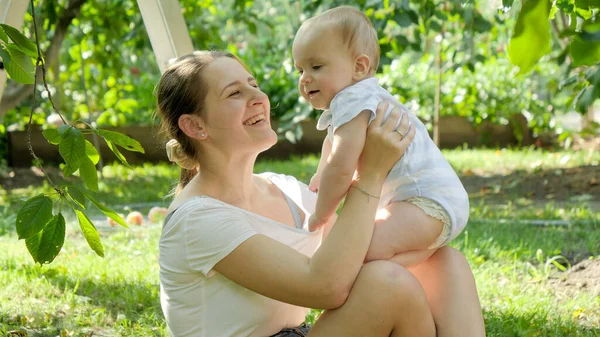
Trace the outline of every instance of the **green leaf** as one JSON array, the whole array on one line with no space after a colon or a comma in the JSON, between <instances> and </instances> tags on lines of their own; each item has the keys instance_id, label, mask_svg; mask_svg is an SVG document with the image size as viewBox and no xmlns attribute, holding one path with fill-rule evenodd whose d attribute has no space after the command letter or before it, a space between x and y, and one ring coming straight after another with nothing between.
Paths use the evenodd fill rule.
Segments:
<instances>
[{"instance_id":1,"label":"green leaf","mask_svg":"<svg viewBox=\"0 0 600 337\"><path fill-rule=\"evenodd\" d=\"M550 24L548 19L550 10L550 2L547 0L531 0L524 3L518 17L513 35L510 40L508 47L508 51L509 57L512 63L520 68L519 74L524 74L531 70L538 60L544 55L550 51Z\"/></svg>"},{"instance_id":2,"label":"green leaf","mask_svg":"<svg viewBox=\"0 0 600 337\"><path fill-rule=\"evenodd\" d=\"M594 41L592 42L600 41L600 20L599 22L593 23L586 22L583 26L580 35L581 39L585 41Z\"/></svg>"},{"instance_id":3,"label":"green leaf","mask_svg":"<svg viewBox=\"0 0 600 337\"><path fill-rule=\"evenodd\" d=\"M104 258L104 252L100 237L96 228L86 215L79 210L75 210L80 226L82 232L85 238L89 245L96 254Z\"/></svg>"},{"instance_id":4,"label":"green leaf","mask_svg":"<svg viewBox=\"0 0 600 337\"><path fill-rule=\"evenodd\" d=\"M589 106L593 104L596 99L600 96L600 90L597 90L597 86L590 86L581 90L578 94L574 101L575 107L579 113L584 114L588 112Z\"/></svg>"},{"instance_id":5,"label":"green leaf","mask_svg":"<svg viewBox=\"0 0 600 337\"><path fill-rule=\"evenodd\" d=\"M600 3L598 3L598 0L575 0L575 5L580 8L588 8L592 7L596 8L600 7Z\"/></svg>"},{"instance_id":6,"label":"green leaf","mask_svg":"<svg viewBox=\"0 0 600 337\"><path fill-rule=\"evenodd\" d=\"M84 193L86 197L87 198L103 213L107 216L112 219L119 224L124 227L129 228L129 227L123 218L118 215L117 213L105 206L101 204L97 201L90 195L86 193Z\"/></svg>"},{"instance_id":7,"label":"green leaf","mask_svg":"<svg viewBox=\"0 0 600 337\"><path fill-rule=\"evenodd\" d=\"M96 148L92 143L87 140L85 142L85 148L87 157L91 160L94 165L95 165L99 162L100 156Z\"/></svg>"},{"instance_id":8,"label":"green leaf","mask_svg":"<svg viewBox=\"0 0 600 337\"><path fill-rule=\"evenodd\" d=\"M86 199L84 194L75 186L68 186L64 188L66 189L65 190L75 204L83 209L86 209Z\"/></svg>"},{"instance_id":9,"label":"green leaf","mask_svg":"<svg viewBox=\"0 0 600 337\"><path fill-rule=\"evenodd\" d=\"M85 139L82 132L73 127L69 126L62 135L62 140L59 146L59 152L67 164L63 170L64 175L68 176L75 172L81 165L84 158L87 158L86 151Z\"/></svg>"},{"instance_id":10,"label":"green leaf","mask_svg":"<svg viewBox=\"0 0 600 337\"><path fill-rule=\"evenodd\" d=\"M84 158L81 163L79 170L80 176L84 181L86 187L93 191L98 192L98 177L96 168L93 162L88 158Z\"/></svg>"},{"instance_id":11,"label":"green leaf","mask_svg":"<svg viewBox=\"0 0 600 337\"><path fill-rule=\"evenodd\" d=\"M124 156L113 143L106 139L105 140L105 141L110 150L115 154L116 158L120 160L122 163L128 167L130 167L130 166Z\"/></svg>"},{"instance_id":12,"label":"green leaf","mask_svg":"<svg viewBox=\"0 0 600 337\"><path fill-rule=\"evenodd\" d=\"M2 27L0 27L0 40L4 41L5 43L9 43L8 38L8 36Z\"/></svg>"},{"instance_id":13,"label":"green leaf","mask_svg":"<svg viewBox=\"0 0 600 337\"><path fill-rule=\"evenodd\" d=\"M442 31L442 27L440 23L438 21L434 20L430 20L429 25L429 29L430 29L435 32L440 32Z\"/></svg>"},{"instance_id":14,"label":"green leaf","mask_svg":"<svg viewBox=\"0 0 600 337\"><path fill-rule=\"evenodd\" d=\"M502 0L502 4L504 8L508 8L512 7L512 5L514 1L515 0Z\"/></svg>"},{"instance_id":15,"label":"green leaf","mask_svg":"<svg viewBox=\"0 0 600 337\"><path fill-rule=\"evenodd\" d=\"M592 16L593 13L592 10L580 8L577 8L575 12L585 20L589 20Z\"/></svg>"},{"instance_id":16,"label":"green leaf","mask_svg":"<svg viewBox=\"0 0 600 337\"><path fill-rule=\"evenodd\" d=\"M569 53L573 61L572 65L575 67L583 65L591 66L600 61L600 41L595 42L589 41L585 41L577 36L572 41L569 47Z\"/></svg>"},{"instance_id":17,"label":"green leaf","mask_svg":"<svg viewBox=\"0 0 600 337\"><path fill-rule=\"evenodd\" d=\"M13 44L6 45L7 49L6 51L9 55L8 60L4 60L5 68L10 77L17 82L24 84L33 84L35 81L35 67L32 62L31 58L24 53ZM5 55L2 55L4 59Z\"/></svg>"},{"instance_id":18,"label":"green leaf","mask_svg":"<svg viewBox=\"0 0 600 337\"><path fill-rule=\"evenodd\" d=\"M63 175L66 177L70 176L78 170L79 170L79 167L76 167L71 164L66 164L63 168Z\"/></svg>"},{"instance_id":19,"label":"green leaf","mask_svg":"<svg viewBox=\"0 0 600 337\"><path fill-rule=\"evenodd\" d=\"M17 215L16 224L16 228L19 239L24 239L29 238L40 232L48 221L52 218L52 200L48 197L42 194L40 194L32 198L28 199L19 211Z\"/></svg>"},{"instance_id":20,"label":"green leaf","mask_svg":"<svg viewBox=\"0 0 600 337\"><path fill-rule=\"evenodd\" d=\"M408 12L403 11L399 11L395 13L394 17L394 21L401 27L408 27L413 23L411 17Z\"/></svg>"},{"instance_id":21,"label":"green leaf","mask_svg":"<svg viewBox=\"0 0 600 337\"><path fill-rule=\"evenodd\" d=\"M42 236L42 232L40 232L30 237L26 239L25 238L25 243L28 250L34 261L34 262L38 262L38 250L40 241Z\"/></svg>"},{"instance_id":22,"label":"green leaf","mask_svg":"<svg viewBox=\"0 0 600 337\"><path fill-rule=\"evenodd\" d=\"M10 38L16 46L18 46L21 51L26 54L37 60L38 55L37 48L36 44L23 35L20 31L13 27L9 25L5 24L0 24L4 31Z\"/></svg>"},{"instance_id":23,"label":"green leaf","mask_svg":"<svg viewBox=\"0 0 600 337\"><path fill-rule=\"evenodd\" d=\"M101 136L107 140L112 142L130 151L144 153L144 149L139 142L123 134L118 132L101 129L97 129L97 134Z\"/></svg>"},{"instance_id":24,"label":"green leaf","mask_svg":"<svg viewBox=\"0 0 600 337\"><path fill-rule=\"evenodd\" d=\"M473 26L474 30L481 33L488 32L493 26L491 22L490 22L480 15L479 15L474 18Z\"/></svg>"},{"instance_id":25,"label":"green leaf","mask_svg":"<svg viewBox=\"0 0 600 337\"><path fill-rule=\"evenodd\" d=\"M62 138L62 137L59 132L58 129L44 129L42 133L43 135L50 144L57 145L61 142Z\"/></svg>"},{"instance_id":26,"label":"green leaf","mask_svg":"<svg viewBox=\"0 0 600 337\"><path fill-rule=\"evenodd\" d=\"M37 254L37 262L41 264L52 262L61 250L63 245L66 231L65 220L61 213L57 213L44 227L39 244Z\"/></svg>"}]
</instances>

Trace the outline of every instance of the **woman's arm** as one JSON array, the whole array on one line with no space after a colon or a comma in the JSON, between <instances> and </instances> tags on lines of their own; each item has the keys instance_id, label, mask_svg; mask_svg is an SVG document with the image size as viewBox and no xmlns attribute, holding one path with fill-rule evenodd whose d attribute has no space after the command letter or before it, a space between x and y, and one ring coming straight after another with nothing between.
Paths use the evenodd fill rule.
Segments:
<instances>
[{"instance_id":1,"label":"woman's arm","mask_svg":"<svg viewBox=\"0 0 600 337\"><path fill-rule=\"evenodd\" d=\"M326 309L339 307L344 303L364 260L373 232L377 202L363 192L355 188L351 188L338 218L327 239L315 253L312 259L277 241L262 235L255 235L245 241L215 265L214 269L231 280L253 291L277 300L301 306ZM388 171L404 152L414 136L414 127L407 131L407 120L401 128L407 135L402 141L398 133L392 131L398 120L398 113L394 112L382 127L381 122L383 113L377 113L378 117L369 127L364 149L360 157L357 168L357 179L353 184L370 194L378 196Z\"/></svg>"},{"instance_id":2,"label":"woman's arm","mask_svg":"<svg viewBox=\"0 0 600 337\"><path fill-rule=\"evenodd\" d=\"M365 109L359 115L340 127L335 131L331 154L328 161L323 170L320 181L319 191L316 208L314 216L319 220L315 222L311 221L311 224L316 224L316 226L311 226L310 231L314 230L327 223L330 217L334 214L342 199L346 194L351 183L357 166L358 159L365 144L366 132L371 112Z\"/></svg>"}]
</instances>

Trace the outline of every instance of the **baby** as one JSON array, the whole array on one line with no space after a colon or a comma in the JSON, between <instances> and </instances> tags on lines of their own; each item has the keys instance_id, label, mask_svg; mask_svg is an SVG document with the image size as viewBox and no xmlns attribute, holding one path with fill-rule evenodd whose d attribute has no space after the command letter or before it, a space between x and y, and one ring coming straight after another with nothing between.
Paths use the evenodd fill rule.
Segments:
<instances>
[{"instance_id":1,"label":"baby","mask_svg":"<svg viewBox=\"0 0 600 337\"><path fill-rule=\"evenodd\" d=\"M365 141L367 125L374 119L378 103L386 100L403 110L403 118L409 118L412 127L416 128L416 136L402 158L389 173L380 196L369 195L379 203L380 210L372 242L376 242L367 253L366 261L382 259L390 259L404 265L411 263L405 257L415 252L427 252L429 257L437 248L447 244L459 234L467 223L469 211L468 195L456 174L429 136L425 126L417 117L410 113L388 92L378 85L378 80L374 76L379 64L379 47L377 34L367 17L357 9L345 5L329 10L304 22L295 36L292 50L295 66L300 75L299 92L315 109L324 110L318 121L317 129L329 131L324 141L317 171L311 180L309 187L319 194L316 209L309 222L309 229L313 231L326 224L351 186L357 163ZM391 105L386 114L393 110Z\"/></svg>"}]
</instances>

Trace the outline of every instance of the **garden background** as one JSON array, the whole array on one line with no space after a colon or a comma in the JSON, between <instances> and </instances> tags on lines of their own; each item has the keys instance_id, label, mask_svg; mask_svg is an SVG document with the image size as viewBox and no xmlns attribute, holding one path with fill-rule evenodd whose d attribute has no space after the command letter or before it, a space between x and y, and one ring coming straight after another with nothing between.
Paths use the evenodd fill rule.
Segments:
<instances>
[{"instance_id":1,"label":"garden background","mask_svg":"<svg viewBox=\"0 0 600 337\"><path fill-rule=\"evenodd\" d=\"M182 0L178 1L195 49L226 49L242 57L271 99L273 124L280 137L277 147L260 156L257 170L291 174L306 182L317 168L319 143L324 134L313 131L318 112L300 98L296 88L298 78L291 56L291 42L300 22L330 7L348 3L364 10L378 31L383 58L377 77L393 94L424 121L470 193L472 217L465 231L451 244L467 256L477 279L489 336L600 336L600 139L598 135L600 83L600 4L593 0L455 1L362 0L352 1L242 1ZM146 216L151 208L168 206L168 195L177 180L178 169L165 161L163 141L154 136L155 89L160 73L137 2L130 0L40 0L28 9L22 31L31 44L22 41L5 25L0 36L0 53L9 76L0 105L0 329L2 335L51 336L167 336L159 301L157 254L161 222ZM30 204L43 210L50 201L48 217L35 232L14 226ZM34 74L37 54L32 9L35 17L48 88ZM59 149L66 139L77 139L91 164ZM144 215L142 225L111 226L109 219L124 218L133 211ZM59 250L41 251L40 244L51 229ZM29 153L26 129L30 124L33 149L40 157L39 163ZM320 312L313 310L307 320L311 323ZM72 128L56 128L66 121ZM111 134L112 129L132 138Z\"/></svg>"}]
</instances>

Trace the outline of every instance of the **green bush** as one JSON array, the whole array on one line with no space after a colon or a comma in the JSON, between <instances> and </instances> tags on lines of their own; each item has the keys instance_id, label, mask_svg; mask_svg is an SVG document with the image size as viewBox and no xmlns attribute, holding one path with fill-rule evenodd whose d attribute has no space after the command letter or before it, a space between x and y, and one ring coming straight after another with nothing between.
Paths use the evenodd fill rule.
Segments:
<instances>
[{"instance_id":1,"label":"green bush","mask_svg":"<svg viewBox=\"0 0 600 337\"><path fill-rule=\"evenodd\" d=\"M440 101L440 116L464 116L476 126L484 121L501 124L507 124L511 115L515 113L522 113L527 117L530 127L537 133L550 130L554 127L554 114L565 111L567 94L556 95L553 90L559 84L552 78L558 78L560 70L556 64L547 62L539 63L529 75L516 76L516 70L505 57L487 58L486 63L476 62L473 72L464 67L446 71L442 77ZM415 113L426 121L430 121L433 115L435 94L438 74L431 55L420 59L417 55L405 54L394 60L389 66L385 66L381 78L381 84L387 88Z\"/></svg>"}]
</instances>

